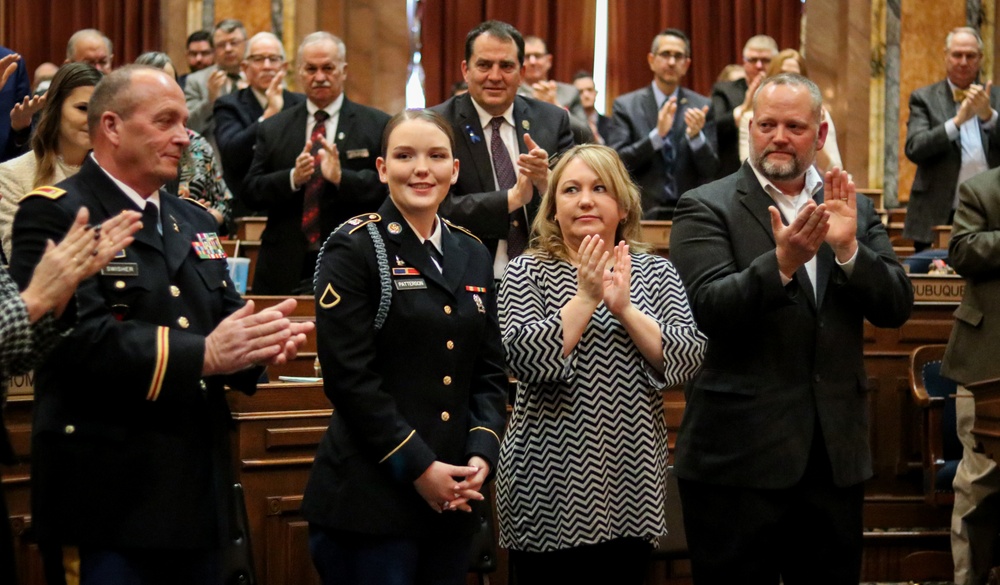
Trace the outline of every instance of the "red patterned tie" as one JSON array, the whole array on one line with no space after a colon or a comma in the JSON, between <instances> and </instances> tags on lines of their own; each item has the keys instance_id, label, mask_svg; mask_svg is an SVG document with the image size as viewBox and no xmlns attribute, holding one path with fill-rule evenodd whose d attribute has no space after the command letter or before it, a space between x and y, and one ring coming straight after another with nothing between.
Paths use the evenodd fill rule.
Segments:
<instances>
[{"instance_id":1,"label":"red patterned tie","mask_svg":"<svg viewBox=\"0 0 1000 585\"><path fill-rule=\"evenodd\" d=\"M504 121L504 117L494 117L491 121L492 132L490 145L491 155L499 189L509 189L516 184L517 176L510 158L509 153L501 137L501 127ZM509 260L521 255L526 247L528 236L524 209L519 209L510 214L510 222L507 240L507 253Z\"/></svg>"},{"instance_id":2,"label":"red patterned tie","mask_svg":"<svg viewBox=\"0 0 1000 585\"><path fill-rule=\"evenodd\" d=\"M325 179L322 174L319 163L317 158L313 176L309 179L304 188L302 227L304 233L310 246L317 244L320 238L319 225L319 198L324 186ZM316 110L315 115L315 125L310 136L310 140L312 144L311 152L314 158L322 147L321 140L326 138L326 121L330 116L325 110Z\"/></svg>"}]
</instances>

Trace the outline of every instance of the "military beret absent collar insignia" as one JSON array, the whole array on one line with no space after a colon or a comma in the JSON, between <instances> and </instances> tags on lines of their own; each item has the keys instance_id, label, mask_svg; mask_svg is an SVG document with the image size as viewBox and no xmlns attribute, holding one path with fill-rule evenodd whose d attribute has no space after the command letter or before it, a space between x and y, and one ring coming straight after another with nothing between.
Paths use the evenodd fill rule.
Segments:
<instances>
[{"instance_id":1,"label":"military beret absent collar insignia","mask_svg":"<svg viewBox=\"0 0 1000 585\"><path fill-rule=\"evenodd\" d=\"M391 234L395 235L399 235L402 231L402 226L397 222L393 222L387 225L387 231Z\"/></svg>"},{"instance_id":2,"label":"military beret absent collar insignia","mask_svg":"<svg viewBox=\"0 0 1000 585\"><path fill-rule=\"evenodd\" d=\"M43 186L35 189L26 194L24 198L35 196L41 196L53 200L57 199L64 195L66 191L57 187L51 186Z\"/></svg>"},{"instance_id":3,"label":"military beret absent collar insignia","mask_svg":"<svg viewBox=\"0 0 1000 585\"><path fill-rule=\"evenodd\" d=\"M477 241L481 242L480 238L479 238L468 229L458 225L453 224L449 220L442 218L442 221L450 228L454 229L467 235L471 237Z\"/></svg>"},{"instance_id":4,"label":"military beret absent collar insignia","mask_svg":"<svg viewBox=\"0 0 1000 585\"><path fill-rule=\"evenodd\" d=\"M334 289L330 283L328 283L322 295L319 300L319 306L323 309L329 309L334 307L340 302L341 298L339 294Z\"/></svg>"}]
</instances>

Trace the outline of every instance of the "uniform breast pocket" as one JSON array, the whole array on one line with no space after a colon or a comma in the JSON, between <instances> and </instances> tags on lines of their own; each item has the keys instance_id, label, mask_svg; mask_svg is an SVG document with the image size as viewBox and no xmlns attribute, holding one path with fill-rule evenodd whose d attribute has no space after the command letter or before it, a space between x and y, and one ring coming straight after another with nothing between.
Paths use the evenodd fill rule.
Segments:
<instances>
[{"instance_id":1,"label":"uniform breast pocket","mask_svg":"<svg viewBox=\"0 0 1000 585\"><path fill-rule=\"evenodd\" d=\"M140 272L126 274L103 274L99 277L99 281L105 303L112 314L119 321L127 320L131 315L133 308L141 303L144 296L148 295L151 290L151 286Z\"/></svg>"},{"instance_id":2,"label":"uniform breast pocket","mask_svg":"<svg viewBox=\"0 0 1000 585\"><path fill-rule=\"evenodd\" d=\"M230 285L228 281L228 266L224 260L199 260L195 265L195 271L197 272L207 289L211 291L216 291L221 288L226 288Z\"/></svg>"}]
</instances>

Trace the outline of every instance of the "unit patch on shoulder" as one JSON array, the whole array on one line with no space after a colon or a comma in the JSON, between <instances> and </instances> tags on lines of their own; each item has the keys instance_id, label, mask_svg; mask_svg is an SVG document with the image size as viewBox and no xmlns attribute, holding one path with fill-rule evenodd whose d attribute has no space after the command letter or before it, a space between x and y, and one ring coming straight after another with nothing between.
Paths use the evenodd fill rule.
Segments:
<instances>
[{"instance_id":1,"label":"unit patch on shoulder","mask_svg":"<svg viewBox=\"0 0 1000 585\"><path fill-rule=\"evenodd\" d=\"M52 186L43 186L37 188L26 194L24 198L35 196L41 196L55 201L67 192L63 189Z\"/></svg>"},{"instance_id":2,"label":"unit patch on shoulder","mask_svg":"<svg viewBox=\"0 0 1000 585\"><path fill-rule=\"evenodd\" d=\"M344 222L340 227L348 226L348 233L352 234L362 227L370 223L381 221L381 216L376 213L366 213L354 217Z\"/></svg>"},{"instance_id":3,"label":"unit patch on shoulder","mask_svg":"<svg viewBox=\"0 0 1000 585\"><path fill-rule=\"evenodd\" d=\"M452 223L449 220L442 218L442 220L448 227L463 233L482 243L479 237L466 228Z\"/></svg>"}]
</instances>

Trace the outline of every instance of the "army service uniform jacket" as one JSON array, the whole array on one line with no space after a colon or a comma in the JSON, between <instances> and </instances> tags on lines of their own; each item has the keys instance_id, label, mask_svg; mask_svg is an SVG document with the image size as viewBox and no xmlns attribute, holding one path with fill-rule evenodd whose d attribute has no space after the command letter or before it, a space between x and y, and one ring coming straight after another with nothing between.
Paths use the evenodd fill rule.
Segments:
<instances>
[{"instance_id":1,"label":"army service uniform jacket","mask_svg":"<svg viewBox=\"0 0 1000 585\"><path fill-rule=\"evenodd\" d=\"M476 516L462 512L438 514L422 499L412 483L435 461L464 466L474 454L484 458L495 472L505 420L506 377L503 366L491 257L485 246L462 229L438 223L442 231L443 275L434 265L426 249L389 198L376 213L359 216L343 224L326 242L318 265L316 285L317 340L326 393L335 408L330 425L321 442L304 495L303 514L308 521L332 529L379 535L417 537L445 532L472 533ZM373 327L384 297L382 283L391 287L391 303L380 330ZM384 251L389 273L380 270L378 258ZM374 241L367 228L374 225L382 242Z\"/></svg>"},{"instance_id":2,"label":"army service uniform jacket","mask_svg":"<svg viewBox=\"0 0 1000 585\"><path fill-rule=\"evenodd\" d=\"M221 320L244 304L229 278L225 257L196 250L199 236L216 232L216 222L203 208L160 191L162 237L148 220L131 245L101 273L81 283L77 291L78 325L36 370L32 454L32 514L36 534L42 543L133 549L182 548L212 549L220 543L219 520L227 518L227 442L230 417L223 393L223 384L252 393L260 370L249 370L229 376L202 378L206 337ZM60 241L81 206L88 207L92 224L136 207L90 156L77 175L58 184L59 189L44 188L23 198L14 222L12 275L21 287L26 286L48 240Z\"/></svg>"}]
</instances>

